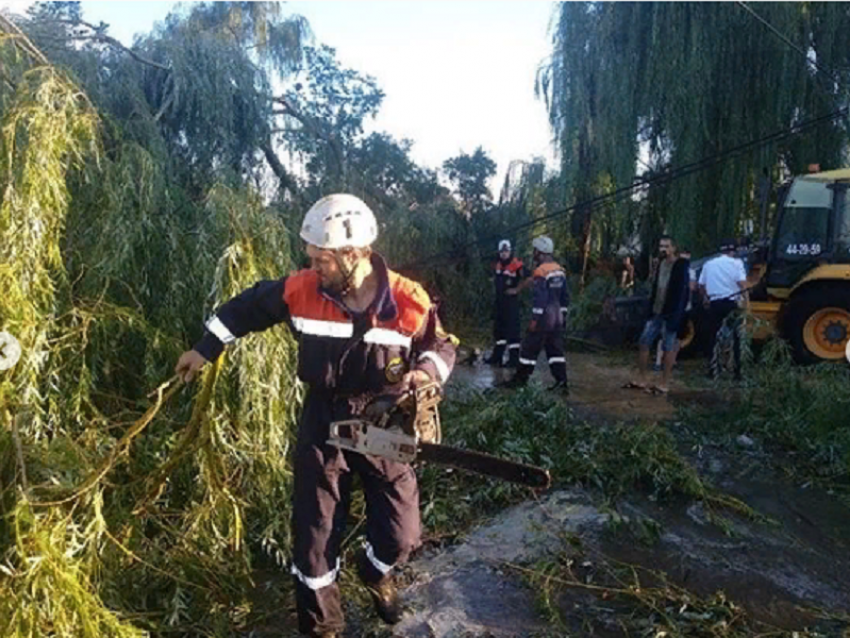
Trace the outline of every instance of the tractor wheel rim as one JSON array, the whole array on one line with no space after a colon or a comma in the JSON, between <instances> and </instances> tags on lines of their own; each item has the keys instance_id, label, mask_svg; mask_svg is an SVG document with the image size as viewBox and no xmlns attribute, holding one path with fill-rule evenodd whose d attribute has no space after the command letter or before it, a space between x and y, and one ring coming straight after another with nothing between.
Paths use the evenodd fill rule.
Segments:
<instances>
[{"instance_id":1,"label":"tractor wheel rim","mask_svg":"<svg viewBox=\"0 0 850 638\"><path fill-rule=\"evenodd\" d=\"M818 310L810 317L804 326L803 332L804 342L807 348L815 355L823 359L840 359L844 357L850 332L850 310L839 308L829 307Z\"/></svg>"}]
</instances>

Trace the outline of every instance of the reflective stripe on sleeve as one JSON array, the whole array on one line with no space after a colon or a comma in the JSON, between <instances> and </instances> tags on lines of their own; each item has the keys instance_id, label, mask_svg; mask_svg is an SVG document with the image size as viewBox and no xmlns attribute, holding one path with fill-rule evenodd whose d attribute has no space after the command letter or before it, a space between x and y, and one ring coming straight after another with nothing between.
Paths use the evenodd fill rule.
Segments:
<instances>
[{"instance_id":1,"label":"reflective stripe on sleeve","mask_svg":"<svg viewBox=\"0 0 850 638\"><path fill-rule=\"evenodd\" d=\"M550 365L556 363L566 363L565 357L551 357L553 358L549 358L548 362Z\"/></svg>"},{"instance_id":2,"label":"reflective stripe on sleeve","mask_svg":"<svg viewBox=\"0 0 850 638\"><path fill-rule=\"evenodd\" d=\"M536 315L540 315L544 314L544 309L540 308L533 308L532 312Z\"/></svg>"},{"instance_id":3,"label":"reflective stripe on sleeve","mask_svg":"<svg viewBox=\"0 0 850 638\"><path fill-rule=\"evenodd\" d=\"M340 561L337 557L336 566L334 569L319 577L309 577L302 573L293 562L291 568L291 574L295 576L301 583L311 590L316 591L321 589L330 585L335 581L340 570Z\"/></svg>"},{"instance_id":4,"label":"reflective stripe on sleeve","mask_svg":"<svg viewBox=\"0 0 850 638\"><path fill-rule=\"evenodd\" d=\"M206 324L207 330L217 337L222 343L227 344L232 343L237 339L217 316L211 317Z\"/></svg>"},{"instance_id":5,"label":"reflective stripe on sleeve","mask_svg":"<svg viewBox=\"0 0 850 638\"><path fill-rule=\"evenodd\" d=\"M426 351L419 357L419 361L428 360L432 362L436 367L441 383L445 383L449 376L450 372L448 367L441 357L437 353L430 351Z\"/></svg>"}]
</instances>

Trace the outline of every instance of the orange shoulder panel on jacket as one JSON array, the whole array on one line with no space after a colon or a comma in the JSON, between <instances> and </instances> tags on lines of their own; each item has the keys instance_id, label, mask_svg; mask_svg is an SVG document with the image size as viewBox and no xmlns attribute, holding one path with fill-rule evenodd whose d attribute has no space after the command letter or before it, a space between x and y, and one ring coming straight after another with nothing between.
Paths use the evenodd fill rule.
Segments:
<instances>
[{"instance_id":1,"label":"orange shoulder panel on jacket","mask_svg":"<svg viewBox=\"0 0 850 638\"><path fill-rule=\"evenodd\" d=\"M393 297L398 308L397 326L405 333L412 336L418 332L426 319L431 306L430 297L421 285L392 271L388 271L389 282Z\"/></svg>"},{"instance_id":2,"label":"orange shoulder panel on jacket","mask_svg":"<svg viewBox=\"0 0 850 638\"><path fill-rule=\"evenodd\" d=\"M286 279L284 293L284 301L290 308L294 305L298 305L303 302L307 292L317 292L319 285L319 277L317 273L310 269L304 269L289 275Z\"/></svg>"},{"instance_id":3,"label":"orange shoulder panel on jacket","mask_svg":"<svg viewBox=\"0 0 850 638\"><path fill-rule=\"evenodd\" d=\"M555 262L548 262L541 265L536 269L534 273L534 277L545 277L549 274L556 271L563 271L560 265Z\"/></svg>"},{"instance_id":4,"label":"orange shoulder panel on jacket","mask_svg":"<svg viewBox=\"0 0 850 638\"><path fill-rule=\"evenodd\" d=\"M514 273L523 267L523 262L514 257L507 267L507 271Z\"/></svg>"},{"instance_id":5,"label":"orange shoulder panel on jacket","mask_svg":"<svg viewBox=\"0 0 850 638\"><path fill-rule=\"evenodd\" d=\"M340 308L319 293L320 281L319 274L310 269L305 269L288 276L285 284L284 295L284 300L292 316L313 319L335 321L345 321L346 317Z\"/></svg>"}]
</instances>

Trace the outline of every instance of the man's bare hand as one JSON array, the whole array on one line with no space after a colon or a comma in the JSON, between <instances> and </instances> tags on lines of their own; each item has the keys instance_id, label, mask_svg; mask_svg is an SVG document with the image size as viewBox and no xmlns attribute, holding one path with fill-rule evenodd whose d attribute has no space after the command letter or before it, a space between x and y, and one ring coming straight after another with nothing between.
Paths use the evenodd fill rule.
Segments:
<instances>
[{"instance_id":1,"label":"man's bare hand","mask_svg":"<svg viewBox=\"0 0 850 638\"><path fill-rule=\"evenodd\" d=\"M190 350L183 353L180 357L175 367L175 372L183 381L187 383L193 380L195 376L199 373L207 361L201 354L194 350Z\"/></svg>"},{"instance_id":2,"label":"man's bare hand","mask_svg":"<svg viewBox=\"0 0 850 638\"><path fill-rule=\"evenodd\" d=\"M421 370L414 370L405 374L402 380L403 387L413 389L431 382L431 378L429 374Z\"/></svg>"}]
</instances>

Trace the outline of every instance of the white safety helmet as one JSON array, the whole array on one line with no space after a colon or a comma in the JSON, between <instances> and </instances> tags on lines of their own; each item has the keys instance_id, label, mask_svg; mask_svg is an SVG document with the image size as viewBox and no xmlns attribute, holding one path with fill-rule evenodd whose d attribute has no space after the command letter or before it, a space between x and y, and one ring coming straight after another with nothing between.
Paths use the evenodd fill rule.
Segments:
<instances>
[{"instance_id":1,"label":"white safety helmet","mask_svg":"<svg viewBox=\"0 0 850 638\"><path fill-rule=\"evenodd\" d=\"M349 194L334 194L325 197L317 202L308 210L303 221L300 233L301 238L308 243L322 249L335 250L348 247L359 248L370 246L377 238L377 221L372 211L361 199Z\"/></svg>"},{"instance_id":2,"label":"white safety helmet","mask_svg":"<svg viewBox=\"0 0 850 638\"><path fill-rule=\"evenodd\" d=\"M506 251L510 251L511 249L511 244L509 240L505 239L499 242L499 244L498 248L499 252Z\"/></svg>"},{"instance_id":3,"label":"white safety helmet","mask_svg":"<svg viewBox=\"0 0 850 638\"><path fill-rule=\"evenodd\" d=\"M554 251L554 245L552 239L546 236L541 236L535 238L532 243L533 248L539 252L545 254L552 254Z\"/></svg>"}]
</instances>

